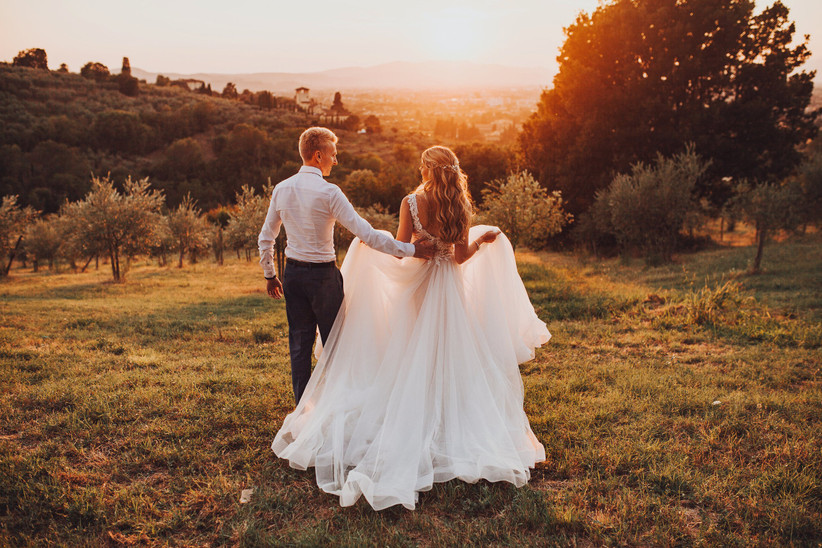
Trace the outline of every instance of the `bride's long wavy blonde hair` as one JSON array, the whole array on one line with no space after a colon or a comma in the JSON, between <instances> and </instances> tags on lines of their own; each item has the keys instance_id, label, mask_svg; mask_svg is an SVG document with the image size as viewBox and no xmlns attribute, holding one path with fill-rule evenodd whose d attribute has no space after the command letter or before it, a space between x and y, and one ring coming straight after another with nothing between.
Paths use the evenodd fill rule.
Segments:
<instances>
[{"instance_id":1,"label":"bride's long wavy blonde hair","mask_svg":"<svg viewBox=\"0 0 822 548\"><path fill-rule=\"evenodd\" d=\"M473 206L467 186L467 175L460 169L458 158L452 150L443 146L434 146L424 151L421 156L421 163L432 171L432 177L427 181L423 181L419 188L425 191L427 195L431 200L431 210L440 229L440 239L448 243L454 243L460 240L468 230L473 212Z\"/></svg>"}]
</instances>

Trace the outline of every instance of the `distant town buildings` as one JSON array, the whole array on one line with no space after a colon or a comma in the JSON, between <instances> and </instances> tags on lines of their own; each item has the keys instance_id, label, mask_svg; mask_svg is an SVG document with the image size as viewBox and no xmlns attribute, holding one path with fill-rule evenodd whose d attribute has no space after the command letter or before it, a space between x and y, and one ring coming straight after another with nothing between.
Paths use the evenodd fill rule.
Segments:
<instances>
[{"instance_id":1,"label":"distant town buildings","mask_svg":"<svg viewBox=\"0 0 822 548\"><path fill-rule=\"evenodd\" d=\"M310 92L309 88L303 87L298 87L295 91L295 101L298 107L305 108L303 109L309 110L312 105L312 101L310 97Z\"/></svg>"}]
</instances>

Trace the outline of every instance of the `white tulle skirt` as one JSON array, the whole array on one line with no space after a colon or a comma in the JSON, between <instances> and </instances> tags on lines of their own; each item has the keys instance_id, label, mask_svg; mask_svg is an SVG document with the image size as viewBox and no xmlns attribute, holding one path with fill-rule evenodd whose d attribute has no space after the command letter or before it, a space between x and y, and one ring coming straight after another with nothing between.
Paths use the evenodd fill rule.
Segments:
<instances>
[{"instance_id":1,"label":"white tulle skirt","mask_svg":"<svg viewBox=\"0 0 822 548\"><path fill-rule=\"evenodd\" d=\"M545 459L544 449L532 432L523 408L523 385L517 365L534 357L534 349L547 342L551 335L535 313L517 271L513 251L503 234L494 243L486 244L467 262L459 266L452 260L426 261L410 258L400 260L372 250L355 238L341 267L345 286L345 300L299 405L285 419L271 446L274 452L299 470L314 466L319 488L340 497L341 506L353 505L362 494L376 511L398 504L413 510L419 492L431 489L433 483L458 478L465 481L507 481L519 487L528 482L531 467ZM472 227L471 238L475 238L490 227Z\"/></svg>"}]
</instances>

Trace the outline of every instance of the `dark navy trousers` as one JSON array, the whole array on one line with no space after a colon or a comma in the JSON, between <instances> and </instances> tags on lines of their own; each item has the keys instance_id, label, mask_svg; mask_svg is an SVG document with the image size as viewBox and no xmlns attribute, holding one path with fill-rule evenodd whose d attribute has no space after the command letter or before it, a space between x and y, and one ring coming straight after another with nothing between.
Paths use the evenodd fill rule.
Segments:
<instances>
[{"instance_id":1,"label":"dark navy trousers","mask_svg":"<svg viewBox=\"0 0 822 548\"><path fill-rule=\"evenodd\" d=\"M324 267L299 265L287 262L283 278L283 287L289 331L289 345L293 388L296 402L299 402L311 375L311 360L316 334L318 328L324 345L343 301L343 278L338 268L334 264Z\"/></svg>"}]
</instances>

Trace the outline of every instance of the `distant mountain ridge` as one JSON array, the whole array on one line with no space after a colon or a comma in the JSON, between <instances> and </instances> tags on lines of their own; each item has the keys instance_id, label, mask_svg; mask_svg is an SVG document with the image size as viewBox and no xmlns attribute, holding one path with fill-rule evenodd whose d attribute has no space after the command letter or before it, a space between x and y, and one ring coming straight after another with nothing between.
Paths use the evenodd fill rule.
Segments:
<instances>
[{"instance_id":1,"label":"distant mountain ridge","mask_svg":"<svg viewBox=\"0 0 822 548\"><path fill-rule=\"evenodd\" d=\"M186 78L200 80L211 85L214 91L221 91L227 82L233 82L239 90L248 89L252 91L266 90L292 93L294 89L300 86L318 90L375 89L415 89L426 90L439 89L544 87L550 84L552 75L549 69L540 67L526 68L492 64L483 64L461 61L436 61L432 62L395 62L366 67L350 67L314 72L299 73L277 72L238 74L202 73L191 74L151 72L132 67L132 75L153 83L158 74L174 79Z\"/></svg>"}]
</instances>

